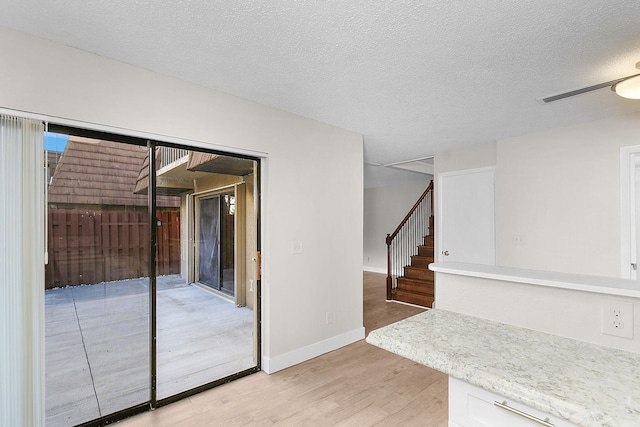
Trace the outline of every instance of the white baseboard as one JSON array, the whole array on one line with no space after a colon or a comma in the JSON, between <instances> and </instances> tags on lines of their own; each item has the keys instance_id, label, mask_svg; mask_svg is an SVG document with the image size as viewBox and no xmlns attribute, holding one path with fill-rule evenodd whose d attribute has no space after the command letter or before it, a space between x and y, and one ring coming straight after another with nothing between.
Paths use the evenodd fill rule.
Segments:
<instances>
[{"instance_id":1,"label":"white baseboard","mask_svg":"<svg viewBox=\"0 0 640 427\"><path fill-rule=\"evenodd\" d=\"M272 358L267 357L263 357L261 369L266 373L271 374L281 370L295 365L363 339L365 336L365 331L364 326L351 331L292 351Z\"/></svg>"},{"instance_id":2,"label":"white baseboard","mask_svg":"<svg viewBox=\"0 0 640 427\"><path fill-rule=\"evenodd\" d=\"M385 268L374 267L368 266L363 266L363 271L378 273L387 274L387 269Z\"/></svg>"}]
</instances>

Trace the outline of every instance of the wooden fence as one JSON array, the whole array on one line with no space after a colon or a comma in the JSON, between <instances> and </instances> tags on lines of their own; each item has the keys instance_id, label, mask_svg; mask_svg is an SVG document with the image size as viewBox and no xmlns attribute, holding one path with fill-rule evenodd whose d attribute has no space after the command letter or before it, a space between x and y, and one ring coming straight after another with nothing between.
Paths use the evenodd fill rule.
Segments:
<instances>
[{"instance_id":1,"label":"wooden fence","mask_svg":"<svg viewBox=\"0 0 640 427\"><path fill-rule=\"evenodd\" d=\"M148 211L97 211L48 209L48 242L49 262L45 270L45 288L73 285L90 284L148 276L149 246ZM176 274L180 272L180 210L157 210L157 275Z\"/></svg>"}]
</instances>

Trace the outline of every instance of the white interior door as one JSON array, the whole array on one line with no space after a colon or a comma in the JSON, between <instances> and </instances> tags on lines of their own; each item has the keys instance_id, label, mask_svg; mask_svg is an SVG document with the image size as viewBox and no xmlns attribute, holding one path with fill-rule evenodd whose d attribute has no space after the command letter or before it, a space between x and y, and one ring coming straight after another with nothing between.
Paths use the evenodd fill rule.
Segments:
<instances>
[{"instance_id":1,"label":"white interior door","mask_svg":"<svg viewBox=\"0 0 640 427\"><path fill-rule=\"evenodd\" d=\"M438 237L438 262L459 262L490 265L495 265L495 187L495 167L438 174L438 203L439 209L437 220L439 225L437 233Z\"/></svg>"}]
</instances>

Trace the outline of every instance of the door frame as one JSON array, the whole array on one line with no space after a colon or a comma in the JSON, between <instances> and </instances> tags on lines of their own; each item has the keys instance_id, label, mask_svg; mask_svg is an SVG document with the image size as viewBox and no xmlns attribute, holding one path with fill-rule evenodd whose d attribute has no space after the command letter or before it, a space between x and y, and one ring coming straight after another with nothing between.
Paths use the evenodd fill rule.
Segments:
<instances>
[{"instance_id":1,"label":"door frame","mask_svg":"<svg viewBox=\"0 0 640 427\"><path fill-rule=\"evenodd\" d=\"M176 145L187 149L222 153L226 155L251 159L256 162L254 196L256 228L256 243L258 254L262 252L262 241L268 241L267 236L269 232L267 217L263 212L263 204L268 201L267 159L268 153L169 136L93 123L85 122L78 120L4 108L0 107L0 113L20 118L40 120L52 131L51 127L74 129L74 135L139 145L151 144ZM262 281L259 275L255 285L256 299L254 309L254 331L256 335L254 342L254 352L256 359L256 366L227 378L213 382L161 400L156 400L154 391L147 402L106 416L88 423L92 425L101 425L118 421L136 414L160 407L239 378L260 371L262 367L263 330L262 319L263 310L262 301ZM44 402L44 375L40 367L44 362L44 352L33 359L25 369L35 374L35 382L41 383L42 387L34 392L33 402ZM45 348L44 321L34 326L31 336L34 340L34 345ZM27 195L45 207L45 191ZM47 232L44 226L37 230L37 236L43 240ZM44 417L44 404L32 409L40 416ZM269 271L261 265L259 256L255 267L260 271ZM28 309L25 314L37 317L38 313L34 314L34 310ZM43 318L44 305L39 317ZM156 243L150 239L151 246ZM152 334L152 342L156 334Z\"/></svg>"},{"instance_id":2,"label":"door frame","mask_svg":"<svg viewBox=\"0 0 640 427\"><path fill-rule=\"evenodd\" d=\"M187 229L189 234L188 239L190 250L188 264L189 280L198 284L198 278L199 242L197 237L199 233L198 220L198 201L202 199L222 195L232 189L235 198L236 208L234 219L234 291L233 300L237 306L246 306L246 294L245 290L246 276L246 203L245 197L246 193L246 182L239 182L190 194L188 198L188 207L192 214L188 215L188 222ZM223 293L219 292L221 296L230 297Z\"/></svg>"},{"instance_id":3,"label":"door frame","mask_svg":"<svg viewBox=\"0 0 640 427\"><path fill-rule=\"evenodd\" d=\"M621 278L635 280L638 278L637 271L632 268L632 264L637 263L637 246L636 229L637 225L636 198L635 169L640 166L640 145L634 146L620 147L620 201L621 223L621 250L620 254Z\"/></svg>"},{"instance_id":4,"label":"door frame","mask_svg":"<svg viewBox=\"0 0 640 427\"><path fill-rule=\"evenodd\" d=\"M212 194L201 194L192 198L194 204L193 209L194 216L188 220L193 220L193 227L189 228L193 230L193 235L189 237L194 243L194 255L190 268L193 272L195 282L202 285L209 286L205 283L200 281L200 235L201 229L200 225L201 209L200 205L203 200L218 198L217 212L218 216L218 226L217 230L218 234L217 239L218 266L217 270L218 276L218 281L217 286L220 287L221 260L220 259L221 241L220 237L221 231L221 218L219 217L221 204L220 193L215 192Z\"/></svg>"}]
</instances>

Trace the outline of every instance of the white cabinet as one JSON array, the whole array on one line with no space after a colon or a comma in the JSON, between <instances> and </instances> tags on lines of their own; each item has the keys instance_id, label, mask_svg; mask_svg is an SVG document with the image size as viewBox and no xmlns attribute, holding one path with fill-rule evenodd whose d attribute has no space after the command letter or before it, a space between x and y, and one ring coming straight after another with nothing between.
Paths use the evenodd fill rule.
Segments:
<instances>
[{"instance_id":1,"label":"white cabinet","mask_svg":"<svg viewBox=\"0 0 640 427\"><path fill-rule=\"evenodd\" d=\"M449 376L449 427L539 427L543 426L568 427L577 427L576 425L562 419L547 414L519 403Z\"/></svg>"}]
</instances>

